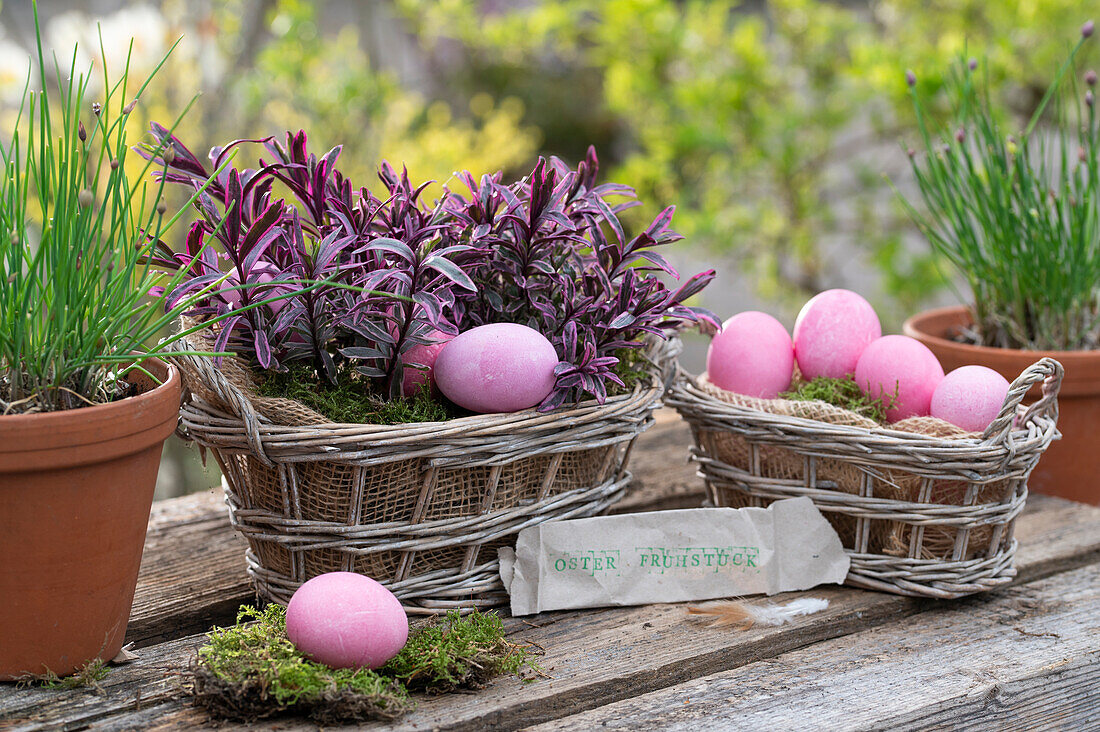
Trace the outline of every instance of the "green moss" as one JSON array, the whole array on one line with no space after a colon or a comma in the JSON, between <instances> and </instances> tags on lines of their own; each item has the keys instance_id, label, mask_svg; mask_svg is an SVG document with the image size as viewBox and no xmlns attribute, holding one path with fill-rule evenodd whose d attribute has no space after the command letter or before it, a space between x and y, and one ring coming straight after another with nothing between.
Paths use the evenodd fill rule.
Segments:
<instances>
[{"instance_id":1,"label":"green moss","mask_svg":"<svg viewBox=\"0 0 1100 732\"><path fill-rule=\"evenodd\" d=\"M297 363L289 365L285 372L267 372L256 388L260 396L294 399L336 423L359 424L400 424L444 421L468 414L446 401L433 395L427 386L421 388L414 396L391 399L384 399L371 392L369 381L351 369L340 369L336 385L320 379L312 366ZM632 392L637 384L648 385L652 366L643 349L623 348L614 354L619 360L613 371L623 382L623 387L608 382L608 395L612 396Z\"/></svg>"},{"instance_id":2,"label":"green moss","mask_svg":"<svg viewBox=\"0 0 1100 732\"><path fill-rule=\"evenodd\" d=\"M864 394L853 378L849 376L838 378L833 378L821 376L800 384L793 390L781 393L780 398L802 401L821 401L851 411L880 423L886 422L886 411L894 404L898 393L872 398Z\"/></svg>"},{"instance_id":3,"label":"green moss","mask_svg":"<svg viewBox=\"0 0 1100 732\"><path fill-rule=\"evenodd\" d=\"M497 615L474 613L464 618L453 612L447 618L411 631L408 643L398 656L379 671L336 669L308 660L286 637L285 608L273 604L261 611L245 606L240 609L235 627L213 629L193 665L191 691L197 703L218 716L236 720L252 720L288 713L306 714L321 725L378 719L393 720L414 707L408 689L438 692L481 686L494 675L517 672L525 666L534 667L530 652L504 639L503 625Z\"/></svg>"},{"instance_id":4,"label":"green moss","mask_svg":"<svg viewBox=\"0 0 1100 732\"><path fill-rule=\"evenodd\" d=\"M525 667L533 665L531 653L527 649L505 640L502 620L495 614L484 614L476 612L461 617L457 611L451 611L445 619L418 629L412 635L403 650L381 670L412 689L440 693L463 687L479 688L490 678L500 674L517 673Z\"/></svg>"},{"instance_id":5,"label":"green moss","mask_svg":"<svg viewBox=\"0 0 1100 732\"><path fill-rule=\"evenodd\" d=\"M191 691L197 703L218 716L236 720L251 720L278 715L293 709L321 723L396 718L413 707L403 686L370 670L333 669L306 659L286 637L285 608L271 604L263 612L247 606L240 608L235 626L215 629L209 634L207 644L199 650L197 660L193 666Z\"/></svg>"},{"instance_id":6,"label":"green moss","mask_svg":"<svg viewBox=\"0 0 1100 732\"><path fill-rule=\"evenodd\" d=\"M91 661L68 676L60 677L48 670L44 675L30 675L19 680L18 685L23 686L39 686L45 688L63 690L70 690L80 688L100 689L99 683L107 676L110 670L106 663L101 659L96 658Z\"/></svg>"},{"instance_id":7,"label":"green moss","mask_svg":"<svg viewBox=\"0 0 1100 732\"><path fill-rule=\"evenodd\" d=\"M457 412L432 396L429 388L424 387L413 396L387 400L369 392L369 382L353 370L341 369L336 385L320 380L313 367L292 363L285 372L270 372L256 390L262 396L294 399L337 423L382 424L395 424L444 421L458 416Z\"/></svg>"},{"instance_id":8,"label":"green moss","mask_svg":"<svg viewBox=\"0 0 1100 732\"><path fill-rule=\"evenodd\" d=\"M632 392L637 384L648 385L651 377L651 363L646 357L642 348L624 348L617 350L614 355L620 360L614 367L614 373L624 382L622 387L609 383L609 395Z\"/></svg>"}]
</instances>

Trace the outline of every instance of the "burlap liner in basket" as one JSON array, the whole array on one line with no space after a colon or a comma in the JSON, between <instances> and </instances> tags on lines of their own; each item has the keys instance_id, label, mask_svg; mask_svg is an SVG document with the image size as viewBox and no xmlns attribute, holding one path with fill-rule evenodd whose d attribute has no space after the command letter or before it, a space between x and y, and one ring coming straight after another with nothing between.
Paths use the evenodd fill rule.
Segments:
<instances>
[{"instance_id":1,"label":"burlap liner in basket","mask_svg":"<svg viewBox=\"0 0 1100 732\"><path fill-rule=\"evenodd\" d=\"M837 530L854 563L847 582L906 594L955 597L996 586L1014 577L1012 526L1025 501L1027 476L1047 446L1056 437L1057 395L1063 367L1046 357L1028 369L1013 383L1001 412L984 434L968 433L944 421L928 417L905 419L886 428L859 414L820 402L757 399L729 392L679 371L666 400L691 424L696 444L692 451L714 505L764 506L780 498L804 495L812 498ZM1043 381L1043 398L1025 411L1020 405L1030 386Z\"/></svg>"},{"instance_id":2,"label":"burlap liner in basket","mask_svg":"<svg viewBox=\"0 0 1100 732\"><path fill-rule=\"evenodd\" d=\"M652 414L670 378L679 341L650 342L646 353L652 363L650 381L598 405L593 401L547 413L531 410L510 414L477 415L443 422L400 425L337 425L294 400L257 396L250 371L234 358L215 363L209 358L177 354L173 359L183 374L187 398L181 412L181 433L212 452L221 469L231 521L248 541L248 570L261 597L285 604L298 586L311 577L330 571L357 571L385 583L413 614L498 605L508 600L499 579L496 548L513 543L520 529L548 520L596 515L621 498L631 475L625 470L633 440L653 423ZM212 349L181 341L179 351Z\"/></svg>"}]
</instances>

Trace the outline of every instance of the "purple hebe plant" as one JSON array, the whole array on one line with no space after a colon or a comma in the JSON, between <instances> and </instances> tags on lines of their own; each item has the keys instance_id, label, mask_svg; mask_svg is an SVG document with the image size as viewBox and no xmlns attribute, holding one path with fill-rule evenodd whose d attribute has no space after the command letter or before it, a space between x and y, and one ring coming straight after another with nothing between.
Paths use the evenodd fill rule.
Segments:
<instances>
[{"instance_id":1,"label":"purple hebe plant","mask_svg":"<svg viewBox=\"0 0 1100 732\"><path fill-rule=\"evenodd\" d=\"M529 177L507 185L500 175L459 175L468 193L448 191L430 207L421 200L427 183L414 187L407 174L383 163L378 174L387 195L380 199L365 188L355 189L336 167L339 146L319 158L308 152L305 133L287 134L285 146L272 139L236 141L211 151L211 170L162 126L152 125L155 144L138 151L162 164L164 180L197 189L210 182L195 204L199 215L180 254L159 243L154 263L165 270L186 270L192 277L166 296L167 307L206 287L218 288L188 314L201 320L220 316L216 347L236 354L263 369L280 369L294 361L310 361L319 374L334 382L341 367L353 367L370 380L373 392L392 397L400 395L404 368L428 368L424 364L406 363L405 353L438 337L487 323L516 321L546 334L559 353L556 388L539 408L549 410L589 394L604 402L610 384L624 384L615 370L622 350L640 348L645 334L663 335L686 321L718 324L710 312L684 304L715 276L711 269L670 290L657 273L679 280L679 275L655 248L681 239L670 227L673 208L664 209L642 233L629 239L618 215L636 204L632 188L616 184L597 184L598 163L593 149L575 171L556 158L540 159ZM230 157L245 143L261 143L270 159L260 158L256 169L238 170L229 166ZM289 192L296 204L272 196L276 186ZM168 152L157 157L160 143Z\"/></svg>"},{"instance_id":2,"label":"purple hebe plant","mask_svg":"<svg viewBox=\"0 0 1100 732\"><path fill-rule=\"evenodd\" d=\"M492 322L518 322L539 330L551 340L559 354L556 389L540 407L548 410L591 393L600 403L606 398L608 382L623 386L615 371L620 350L641 348L644 333L660 336L686 322L704 321L716 327L718 322L709 311L683 304L715 278L713 269L695 275L671 291L655 273L660 272L678 280L679 274L655 248L682 239L670 227L674 207L665 208L641 234L629 239L618 216L623 211L638 204L633 189L619 184L597 184L598 160L591 147L585 159L574 171L557 158L539 161L530 175L514 185L503 185L500 176L483 176L479 181L467 172L460 177L469 194L450 193L443 202L461 233L455 235L482 254L468 268L477 290L458 294L453 318L460 329Z\"/></svg>"},{"instance_id":3,"label":"purple hebe plant","mask_svg":"<svg viewBox=\"0 0 1100 732\"><path fill-rule=\"evenodd\" d=\"M216 177L196 202L200 217L190 229L184 253L174 253L161 242L153 264L167 270L187 269L192 278L165 295L167 308L202 288L219 283L218 289L187 314L202 321L224 315L217 329L216 350L232 352L262 369L278 369L293 361L310 361L318 373L333 383L344 360L372 380L374 391L391 396L399 395L405 366L400 355L414 346L429 343L431 332L456 332L443 315L454 299L450 288L474 286L448 256L466 247L449 245L450 228L441 222L442 210L428 211L417 203L423 188L412 188L406 173L399 176L386 164L379 175L390 194L384 202L363 189L353 193L349 182L334 168L341 149L337 146L320 158L308 153L304 133L288 134L285 147L272 140L240 140L210 152ZM166 166L165 180L198 190L213 174L163 126L152 125L156 143L138 151ZM273 159L241 172L226 165L233 150L246 143L262 143ZM276 182L288 190L300 206L296 207L271 196ZM154 152L162 142L171 152L161 157Z\"/></svg>"}]
</instances>

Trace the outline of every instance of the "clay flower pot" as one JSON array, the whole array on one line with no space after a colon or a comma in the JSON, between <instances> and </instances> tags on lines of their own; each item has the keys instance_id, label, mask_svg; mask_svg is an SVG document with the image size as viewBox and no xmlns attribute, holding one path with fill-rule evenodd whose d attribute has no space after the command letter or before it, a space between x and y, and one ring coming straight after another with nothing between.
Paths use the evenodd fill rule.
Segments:
<instances>
[{"instance_id":1,"label":"clay flower pot","mask_svg":"<svg viewBox=\"0 0 1100 732\"><path fill-rule=\"evenodd\" d=\"M145 365L164 382L158 386L139 372L131 379L143 390L139 395L104 405L44 414L0 416L0 680L10 680L25 674L69 673L98 657L110 661L122 647L134 593L163 442L176 428L181 392L179 372L159 361L148 361Z\"/></svg>"},{"instance_id":2,"label":"clay flower pot","mask_svg":"<svg viewBox=\"0 0 1100 732\"><path fill-rule=\"evenodd\" d=\"M1029 488L1035 491L1100 506L1100 451L1097 447L1097 429L1100 425L1100 351L1034 351L985 347L958 343L949 338L959 327L972 325L970 310L962 305L926 311L910 318L904 325L904 333L921 341L935 353L946 372L967 364L978 364L996 370L1011 382L1028 366L1044 356L1054 358L1063 365L1065 372L1058 398L1059 408L1058 427L1063 439L1053 443L1041 459L1028 481Z\"/></svg>"}]
</instances>

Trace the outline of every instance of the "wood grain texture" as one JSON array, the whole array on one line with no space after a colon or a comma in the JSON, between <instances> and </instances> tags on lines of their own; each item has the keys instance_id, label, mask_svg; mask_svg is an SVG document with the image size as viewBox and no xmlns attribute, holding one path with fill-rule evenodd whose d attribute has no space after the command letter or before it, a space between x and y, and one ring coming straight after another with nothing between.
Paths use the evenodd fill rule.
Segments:
<instances>
[{"instance_id":1,"label":"wood grain texture","mask_svg":"<svg viewBox=\"0 0 1100 732\"><path fill-rule=\"evenodd\" d=\"M758 628L746 632L718 631L686 621L683 604L551 613L504 621L515 640L537 643L548 651L541 662L552 678L529 683L506 677L475 694L420 699L420 708L392 728L396 729L515 729L592 710L602 719L613 712L606 705L754 664L805 648L818 649L831 642L843 646L854 636L878 628L899 626L907 616L947 612L961 603L918 600L845 588L825 588L800 594L830 598L829 610L781 628ZM150 679L140 710L133 709L133 687L123 684L98 701L86 702L70 710L52 706L53 721L80 728L88 719L111 728L203 728L211 723L204 713L173 699L174 689L157 685L167 670L184 668L201 636L142 649L140 666L126 668L127 675L144 668ZM1039 543L1021 556L1023 574L1034 579L1071 565L1081 557L1095 557L1100 540L1100 510L1066 510L1066 502L1041 499L1021 522L1021 529ZM1000 592L964 602L978 608L1001 597ZM12 711L8 701L0 697L0 716ZM1024 590L1045 603L1047 598L1029 585ZM287 728L310 729L310 725L287 720ZM35 704L21 704L16 711L35 711ZM975 623L987 626L977 614ZM949 635L939 640L954 643Z\"/></svg>"},{"instance_id":2,"label":"wood grain texture","mask_svg":"<svg viewBox=\"0 0 1100 732\"><path fill-rule=\"evenodd\" d=\"M0 690L0 729L6 732L43 729L82 729L114 714L141 709L182 696L180 672L188 666L204 636L199 635L172 641L140 650L137 661L113 667L98 689L57 690L36 688L18 688L5 684Z\"/></svg>"},{"instance_id":3,"label":"wood grain texture","mask_svg":"<svg viewBox=\"0 0 1100 732\"><path fill-rule=\"evenodd\" d=\"M614 704L532 728L532 732L562 732L594 729L730 730L1001 729L1046 729L1087 730L1100 728L1100 566L1093 565L1044 580L933 609L898 622Z\"/></svg>"},{"instance_id":4,"label":"wood grain texture","mask_svg":"<svg viewBox=\"0 0 1100 732\"><path fill-rule=\"evenodd\" d=\"M254 602L255 595L245 572L245 541L231 528L220 490L157 502L151 515L126 641L135 643L139 647L208 630L213 625L232 621L239 606L246 602Z\"/></svg>"},{"instance_id":5,"label":"wood grain texture","mask_svg":"<svg viewBox=\"0 0 1100 732\"><path fill-rule=\"evenodd\" d=\"M624 513L657 510L699 507L705 497L705 489L694 464L689 462L689 448L692 444L690 429L674 410L664 408L655 412L655 425L639 437L633 449L628 466L634 477L626 496L611 509L611 513Z\"/></svg>"},{"instance_id":6,"label":"wood grain texture","mask_svg":"<svg viewBox=\"0 0 1100 732\"><path fill-rule=\"evenodd\" d=\"M700 679L773 664L796 653L819 654L821 649L843 647L866 634L907 627L918 619L976 607L973 623L1038 642L1043 641L994 624L978 610L1007 596L1002 592L954 604L912 599L844 588L828 588L800 594L830 598L830 610L782 628L756 629L746 632L716 631L685 621L684 605L571 611L504 620L514 639L540 644L547 652L542 662L552 679L526 683L507 677L474 694L421 699L420 708L397 725L395 729L513 729L569 717L589 710L601 722L613 718L615 703L696 683ZM178 672L186 667L209 626L231 622L239 604L255 600L244 571L244 543L233 532L219 491L156 503L150 526L128 638L141 646L139 662L112 670L104 684L104 694L0 688L0 729L207 729L212 723L203 711L189 708L180 697ZM1034 495L1015 532L1021 543L1018 560L1020 591L1044 605L1058 600L1047 596L1050 575L1100 563L1100 509ZM647 510L698 505L702 488L684 459L690 438L680 421L660 416L656 427L639 439L630 464L639 481L620 509ZM1047 672L1041 664L1031 669L1048 683L1057 673L1070 698L1074 687L1090 691L1096 661L1071 661ZM1015 705L1039 704L1044 693L1006 676L997 699L1019 699ZM289 720L265 723L262 728L311 729L309 724ZM886 660L889 654L876 650L872 658ZM941 641L953 645L958 641L946 635Z\"/></svg>"}]
</instances>

